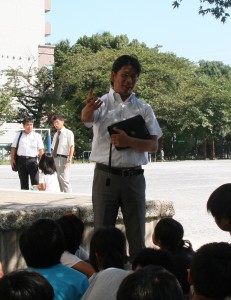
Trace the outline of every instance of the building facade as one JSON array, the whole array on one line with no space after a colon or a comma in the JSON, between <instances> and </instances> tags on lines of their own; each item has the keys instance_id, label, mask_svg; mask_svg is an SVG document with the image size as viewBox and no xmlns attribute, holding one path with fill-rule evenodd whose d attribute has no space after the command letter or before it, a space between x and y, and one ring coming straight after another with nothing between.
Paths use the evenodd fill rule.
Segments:
<instances>
[{"instance_id":1,"label":"building facade","mask_svg":"<svg viewBox=\"0 0 231 300\"><path fill-rule=\"evenodd\" d=\"M51 25L46 20L46 14L51 10L51 0L0 0L0 83L0 87L5 83L6 79L2 71L9 69L20 69L26 73L31 73L32 70L40 68L44 66L52 66L54 62L54 45L48 45L45 40L51 33ZM10 153L10 146L17 131L22 129L22 124L4 122L2 125L2 120L0 120L0 161ZM17 109L18 105L17 100L13 98L12 106Z\"/></svg>"},{"instance_id":2,"label":"building facade","mask_svg":"<svg viewBox=\"0 0 231 300\"><path fill-rule=\"evenodd\" d=\"M51 34L51 25L46 21L45 14L51 10L51 0L0 0L0 71L11 68L22 68L22 70L27 71L31 68L40 68L45 65L52 65L54 62L54 45L46 45L45 38Z\"/></svg>"}]
</instances>

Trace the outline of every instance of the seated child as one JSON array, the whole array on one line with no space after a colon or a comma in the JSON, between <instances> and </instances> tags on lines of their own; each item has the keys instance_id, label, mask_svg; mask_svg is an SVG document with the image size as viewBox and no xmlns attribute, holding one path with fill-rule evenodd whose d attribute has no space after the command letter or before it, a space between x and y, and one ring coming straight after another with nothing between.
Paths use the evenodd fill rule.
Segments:
<instances>
[{"instance_id":1,"label":"seated child","mask_svg":"<svg viewBox=\"0 0 231 300\"><path fill-rule=\"evenodd\" d=\"M64 251L64 238L60 227L54 220L48 219L39 219L33 223L25 230L23 232L19 239L19 246L23 257L29 269L36 271L43 275L50 283L54 290L55 300L76 300L82 297L89 285L87 277L81 273L60 263L61 256Z\"/></svg>"},{"instance_id":2,"label":"seated child","mask_svg":"<svg viewBox=\"0 0 231 300\"><path fill-rule=\"evenodd\" d=\"M39 190L43 191L56 192L60 192L60 188L57 176L55 163L54 159L52 155L48 153L44 153L41 158L39 162L39 168L41 171L39 174L39 185L37 186Z\"/></svg>"},{"instance_id":3,"label":"seated child","mask_svg":"<svg viewBox=\"0 0 231 300\"><path fill-rule=\"evenodd\" d=\"M76 253L81 246L83 236L84 228L84 224L78 217L73 214L66 214L66 215L56 220L62 230L64 235L65 245L65 250L61 257L61 263L68 266L73 268L83 273L89 277L96 271L93 268L89 263L84 261L77 256ZM85 255L86 259L89 258Z\"/></svg>"},{"instance_id":4,"label":"seated child","mask_svg":"<svg viewBox=\"0 0 231 300\"><path fill-rule=\"evenodd\" d=\"M184 299L182 290L176 278L172 273L161 267L157 266L150 265L140 269L133 273L127 276L121 283L117 293L117 300L182 300Z\"/></svg>"},{"instance_id":5,"label":"seated child","mask_svg":"<svg viewBox=\"0 0 231 300\"><path fill-rule=\"evenodd\" d=\"M193 254L194 254L191 243L189 241L183 240L184 232L183 226L177 221L171 218L167 217L159 220L154 229L153 236L153 243L163 249L168 250L172 254L174 262L174 273L179 281L185 295L189 295L188 294L190 290L190 286L187 279L188 275L188 270L190 266Z\"/></svg>"},{"instance_id":6,"label":"seated child","mask_svg":"<svg viewBox=\"0 0 231 300\"><path fill-rule=\"evenodd\" d=\"M145 248L139 252L135 258L132 264L132 268L134 271L138 269L142 268L148 265L151 265L160 266L173 273L174 273L174 264L173 257L169 251L163 249Z\"/></svg>"},{"instance_id":7,"label":"seated child","mask_svg":"<svg viewBox=\"0 0 231 300\"><path fill-rule=\"evenodd\" d=\"M192 300L199 300L224 299L231 296L231 245L224 242L218 243L212 243L206 244L200 247L195 253L192 260L190 269L189 274L189 282L193 285L192 292Z\"/></svg>"},{"instance_id":8,"label":"seated child","mask_svg":"<svg viewBox=\"0 0 231 300\"><path fill-rule=\"evenodd\" d=\"M216 223L221 230L230 232L231 234L231 183L227 183L222 185L215 190L213 192L210 196L207 202L207 211L211 213L214 218Z\"/></svg>"},{"instance_id":9,"label":"seated child","mask_svg":"<svg viewBox=\"0 0 231 300\"><path fill-rule=\"evenodd\" d=\"M99 299L104 300L115 300L117 291L119 286L121 282L131 271L124 270L124 266L126 254L126 240L124 235L122 231L117 228L113 227L107 227L96 230L91 238L90 245L90 262L93 267L96 271L90 278L90 285L83 297L82 300L94 300Z\"/></svg>"},{"instance_id":10,"label":"seated child","mask_svg":"<svg viewBox=\"0 0 231 300\"><path fill-rule=\"evenodd\" d=\"M37 272L30 270L17 270L4 275L0 280L0 299L3 300L54 300L54 291L51 285L46 278Z\"/></svg>"}]
</instances>

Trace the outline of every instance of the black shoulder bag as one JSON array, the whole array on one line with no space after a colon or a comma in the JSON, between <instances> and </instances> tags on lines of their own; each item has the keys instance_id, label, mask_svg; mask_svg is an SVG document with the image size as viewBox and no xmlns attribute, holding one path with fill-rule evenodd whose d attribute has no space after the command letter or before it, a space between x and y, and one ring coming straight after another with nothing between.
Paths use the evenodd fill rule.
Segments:
<instances>
[{"instance_id":1,"label":"black shoulder bag","mask_svg":"<svg viewBox=\"0 0 231 300\"><path fill-rule=\"evenodd\" d=\"M21 131L17 142L15 154L14 161L15 159L15 163L12 167L12 170L16 172L18 171L18 157L17 152L19 144L20 139L22 135L23 131Z\"/></svg>"}]
</instances>

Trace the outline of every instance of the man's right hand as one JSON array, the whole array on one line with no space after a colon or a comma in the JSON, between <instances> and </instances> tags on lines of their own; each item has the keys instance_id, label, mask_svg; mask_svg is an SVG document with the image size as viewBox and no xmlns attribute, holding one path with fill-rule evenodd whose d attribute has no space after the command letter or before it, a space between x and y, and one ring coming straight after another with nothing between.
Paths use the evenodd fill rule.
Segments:
<instances>
[{"instance_id":1,"label":"man's right hand","mask_svg":"<svg viewBox=\"0 0 231 300\"><path fill-rule=\"evenodd\" d=\"M94 97L93 93L93 89L91 88L88 93L85 107L82 109L81 116L82 121L86 123L89 122L93 122L94 118L94 111L98 109L102 104L103 103L101 99L96 97Z\"/></svg>"},{"instance_id":2,"label":"man's right hand","mask_svg":"<svg viewBox=\"0 0 231 300\"><path fill-rule=\"evenodd\" d=\"M94 96L93 93L93 89L91 88L88 93L87 98L86 104L86 108L93 111L98 109L102 104L103 103L101 99Z\"/></svg>"}]
</instances>

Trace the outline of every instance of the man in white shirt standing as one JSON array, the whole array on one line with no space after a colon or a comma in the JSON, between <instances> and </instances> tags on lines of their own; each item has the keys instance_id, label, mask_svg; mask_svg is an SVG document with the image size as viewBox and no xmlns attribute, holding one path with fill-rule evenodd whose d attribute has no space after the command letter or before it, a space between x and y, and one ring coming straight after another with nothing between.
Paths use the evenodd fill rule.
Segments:
<instances>
[{"instance_id":1,"label":"man in white shirt standing","mask_svg":"<svg viewBox=\"0 0 231 300\"><path fill-rule=\"evenodd\" d=\"M158 148L158 138L163 134L151 106L137 98L134 92L135 86L141 72L141 66L137 58L129 55L121 55L113 64L111 72L111 88L108 93L99 98L93 96L92 89L88 94L86 106L82 109L82 120L88 128L92 126L94 135L90 160L96 162L93 181L92 196L95 230L104 226L115 226L119 208L120 207L122 212L129 246L130 261L132 261L138 252L145 247L145 214L146 210L145 203L145 181L142 166L148 163L148 152L155 153ZM129 136L123 130L115 129L116 133L110 136L108 132L108 126L120 121L128 119L137 115L141 115L150 134L148 139L141 139ZM117 147L124 148L122 151L117 150ZM113 145L110 151L110 144Z\"/></svg>"},{"instance_id":2,"label":"man in white shirt standing","mask_svg":"<svg viewBox=\"0 0 231 300\"><path fill-rule=\"evenodd\" d=\"M70 193L72 192L70 181L70 165L73 157L74 151L74 135L72 131L68 129L64 126L64 116L60 115L55 115L52 120L53 120L53 124L57 131L54 136L51 147L55 162L56 166L59 183L61 192Z\"/></svg>"},{"instance_id":3,"label":"man in white shirt standing","mask_svg":"<svg viewBox=\"0 0 231 300\"><path fill-rule=\"evenodd\" d=\"M34 122L32 118L28 117L23 120L23 127L24 129L22 133L18 132L12 144L11 149L11 166L13 167L15 164L15 157L17 145L18 142L17 156L18 154L18 173L22 190L29 190L29 178L30 176L31 185L37 185L39 182L38 161L37 158L38 154L41 157L44 152L44 145L40 134L33 131Z\"/></svg>"}]
</instances>

